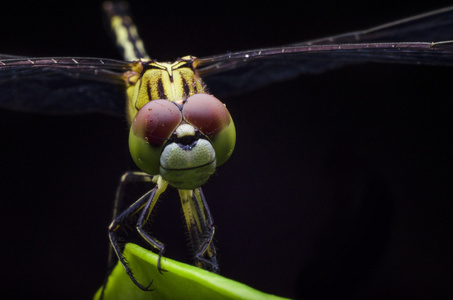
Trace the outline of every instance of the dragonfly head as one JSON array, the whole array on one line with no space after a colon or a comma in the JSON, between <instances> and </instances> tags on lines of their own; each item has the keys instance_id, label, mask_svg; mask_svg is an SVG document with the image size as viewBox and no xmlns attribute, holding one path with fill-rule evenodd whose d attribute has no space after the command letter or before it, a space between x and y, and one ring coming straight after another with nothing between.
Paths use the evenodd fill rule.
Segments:
<instances>
[{"instance_id":1,"label":"dragonfly head","mask_svg":"<svg viewBox=\"0 0 453 300\"><path fill-rule=\"evenodd\" d=\"M224 104L210 94L195 94L179 105L168 100L152 100L141 108L132 123L129 138L129 146L132 157L139 168L151 175L160 175L173 186L179 189L194 189L204 184L214 172L216 167L225 163L232 154L235 144L235 127L232 119Z\"/></svg>"}]
</instances>

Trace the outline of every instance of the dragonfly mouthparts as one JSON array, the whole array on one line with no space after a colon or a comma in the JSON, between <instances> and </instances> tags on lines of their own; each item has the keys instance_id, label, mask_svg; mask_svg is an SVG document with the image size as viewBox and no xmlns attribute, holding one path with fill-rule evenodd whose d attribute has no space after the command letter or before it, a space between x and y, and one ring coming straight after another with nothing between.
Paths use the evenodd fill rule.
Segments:
<instances>
[{"instance_id":1,"label":"dragonfly mouthparts","mask_svg":"<svg viewBox=\"0 0 453 300\"><path fill-rule=\"evenodd\" d=\"M192 150L196 145L199 139L194 136L185 136L181 138L178 138L175 142L181 149L186 150Z\"/></svg>"}]
</instances>

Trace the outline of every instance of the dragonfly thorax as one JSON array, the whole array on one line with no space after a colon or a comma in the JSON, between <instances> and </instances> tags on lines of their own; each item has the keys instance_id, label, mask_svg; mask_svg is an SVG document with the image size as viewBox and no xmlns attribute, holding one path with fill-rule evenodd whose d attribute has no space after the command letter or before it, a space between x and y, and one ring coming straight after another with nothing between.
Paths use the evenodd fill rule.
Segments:
<instances>
[{"instance_id":1,"label":"dragonfly thorax","mask_svg":"<svg viewBox=\"0 0 453 300\"><path fill-rule=\"evenodd\" d=\"M140 108L150 101L158 99L164 99L181 104L186 99L192 95L199 93L205 93L204 86L201 78L197 75L192 66L195 57L182 58L172 63L163 63L151 61L147 63L143 62L136 68L141 72L140 76L130 75L135 79L132 81L128 81L129 85L127 92L127 112L128 120L132 121Z\"/></svg>"}]
</instances>

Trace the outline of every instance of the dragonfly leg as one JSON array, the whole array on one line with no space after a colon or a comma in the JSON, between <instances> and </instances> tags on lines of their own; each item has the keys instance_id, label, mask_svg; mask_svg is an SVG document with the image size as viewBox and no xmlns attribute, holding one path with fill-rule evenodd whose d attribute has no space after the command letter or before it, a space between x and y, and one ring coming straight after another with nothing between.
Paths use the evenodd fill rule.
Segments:
<instances>
[{"instance_id":1,"label":"dragonfly leg","mask_svg":"<svg viewBox=\"0 0 453 300\"><path fill-rule=\"evenodd\" d=\"M196 204L197 210L200 214L204 216L205 221L204 234L202 234L201 244L198 249L195 253L195 259L199 262L205 266L203 268L215 273L219 273L219 269L216 257L216 250L213 241L215 230L213 219L201 188L198 188L193 194L194 201Z\"/></svg>"},{"instance_id":2,"label":"dragonfly leg","mask_svg":"<svg viewBox=\"0 0 453 300\"><path fill-rule=\"evenodd\" d=\"M122 175L118 186L116 191L113 212L112 220L115 220L118 215L119 208L124 200L125 196L126 186L127 184L136 182L151 183L153 182L152 176L151 176L146 173L142 172L130 171L131 172L126 172ZM109 246L108 261L109 269L111 266L112 270L118 260L113 259L116 258L111 244Z\"/></svg>"},{"instance_id":3,"label":"dragonfly leg","mask_svg":"<svg viewBox=\"0 0 453 300\"><path fill-rule=\"evenodd\" d=\"M216 253L213 241L215 230L213 225L213 221L203 194L200 188L193 190L179 190L183 210L193 250L195 263L199 267L214 272L218 272L218 266L216 258Z\"/></svg>"},{"instance_id":4,"label":"dragonfly leg","mask_svg":"<svg viewBox=\"0 0 453 300\"><path fill-rule=\"evenodd\" d=\"M115 252L118 259L124 267L126 272L133 282L141 289L149 292L152 281L147 285L143 285L138 282L134 276L132 271L123 255L123 250L124 246L120 245L118 231L129 223L131 218L140 211L142 211L140 215L138 223L144 225L160 195L167 187L167 183L159 177L155 188L144 195L123 212L114 219L109 227L109 236L113 249ZM147 240L149 243L161 252L163 252L163 244L153 239L154 243Z\"/></svg>"},{"instance_id":5,"label":"dragonfly leg","mask_svg":"<svg viewBox=\"0 0 453 300\"><path fill-rule=\"evenodd\" d=\"M159 272L165 271L161 266L161 259L164 253L165 249L165 245L159 241L148 234L143 228L147 221L153 208L161 193L165 190L167 186L167 182L163 180L159 175L158 177L156 194L152 197L155 199L150 199L146 204L139 217L136 224L136 228L140 235L151 245L158 250L158 260L157 265Z\"/></svg>"},{"instance_id":6,"label":"dragonfly leg","mask_svg":"<svg viewBox=\"0 0 453 300\"><path fill-rule=\"evenodd\" d=\"M112 224L117 219L118 215L119 208L124 200L125 196L125 192L127 184L135 182L152 183L153 181L152 177L146 173L142 172L134 172L127 172L122 175L118 186L116 192L115 196L113 213L112 220ZM104 280L100 297L101 300L103 299L104 291L107 285L108 280L110 275L114 268L118 260L119 256L115 254L119 251L114 250L113 242L109 243L108 260L108 264L107 273ZM146 200L146 195L140 199ZM121 249L118 243L116 243L118 249ZM109 233L112 226L112 225L109 226ZM116 240L115 236L113 240ZM123 252L120 250L121 254Z\"/></svg>"},{"instance_id":7,"label":"dragonfly leg","mask_svg":"<svg viewBox=\"0 0 453 300\"><path fill-rule=\"evenodd\" d=\"M123 255L123 250L124 246L120 245L118 241L119 238L118 233L118 229L125 225L130 217L139 211L145 205L154 198L155 193L158 188L154 188L154 189L147 193L133 204L116 218L112 222L109 227L109 236L113 249L116 253L117 257L125 269L127 273L133 282L141 289L146 291L150 289L152 282L146 286L139 283L135 278L132 271Z\"/></svg>"}]
</instances>

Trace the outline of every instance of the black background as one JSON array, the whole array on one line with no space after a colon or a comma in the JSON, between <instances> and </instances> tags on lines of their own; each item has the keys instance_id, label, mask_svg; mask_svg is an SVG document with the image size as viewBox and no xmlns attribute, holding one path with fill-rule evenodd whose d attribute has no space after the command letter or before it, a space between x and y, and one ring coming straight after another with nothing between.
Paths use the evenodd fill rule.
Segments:
<instances>
[{"instance_id":1,"label":"black background","mask_svg":"<svg viewBox=\"0 0 453 300\"><path fill-rule=\"evenodd\" d=\"M225 100L237 127L237 147L230 161L220 168L204 188L217 228L216 238L222 275L243 282L263 291L293 298L390 298L420 299L440 297L449 291L453 277L450 242L452 235L451 207L452 195L451 132L452 128L453 70L448 68L369 64L349 67L315 76L304 76ZM102 282L105 273L108 242L107 232L115 189L121 175L125 170L136 170L127 150L127 123L123 120L97 114L74 116L45 116L0 110L1 218L1 293L11 298L90 298ZM318 1L296 3L252 1L246 3L226 2L131 2L132 10L150 55L163 61L190 54L200 57L230 51L285 44L365 28L448 5L448 0L408 4L392 1L367 2L345 1L334 4ZM0 23L0 53L35 56L82 56L120 58L104 30L98 2L90 1L31 2L12 2L2 8ZM167 245L167 256L177 258L186 251L183 221L176 192L168 191L158 208L154 219L157 237Z\"/></svg>"}]
</instances>

